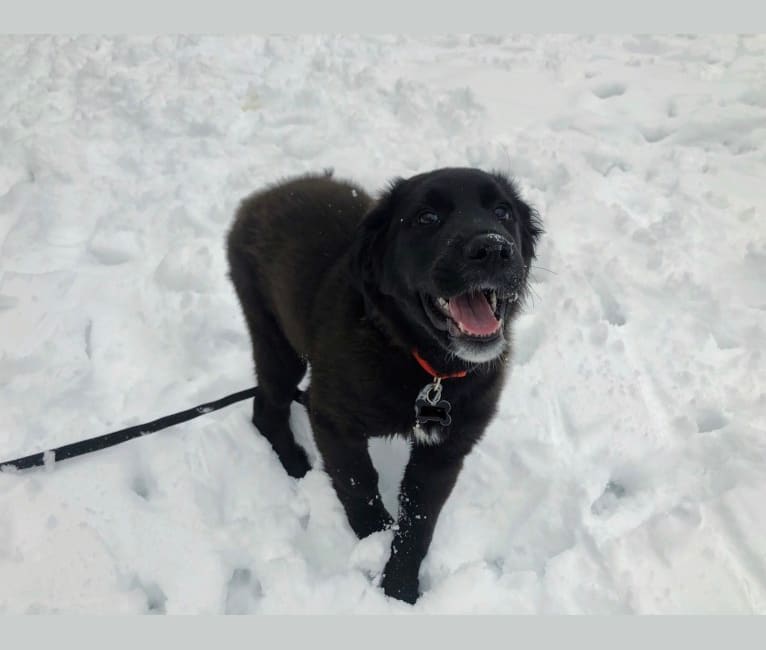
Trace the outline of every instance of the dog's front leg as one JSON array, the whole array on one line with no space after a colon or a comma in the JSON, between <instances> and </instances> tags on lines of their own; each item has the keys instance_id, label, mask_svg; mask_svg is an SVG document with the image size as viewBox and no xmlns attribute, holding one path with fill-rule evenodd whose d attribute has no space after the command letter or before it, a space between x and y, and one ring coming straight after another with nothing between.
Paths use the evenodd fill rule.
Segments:
<instances>
[{"instance_id":1,"label":"dog's front leg","mask_svg":"<svg viewBox=\"0 0 766 650\"><path fill-rule=\"evenodd\" d=\"M334 489L346 512L351 527L360 539L374 532L385 529L394 522L382 502L378 489L378 475L371 461L368 451L366 437L352 438L335 432L332 428L314 421L312 425L317 446L322 456L324 468L331 479Z\"/></svg>"},{"instance_id":2,"label":"dog's front leg","mask_svg":"<svg viewBox=\"0 0 766 650\"><path fill-rule=\"evenodd\" d=\"M419 583L418 576L420 565L428 550L439 514L455 483L460 472L465 454L447 446L416 446L412 450L410 460L406 468L399 496L399 516L389 558L385 568L382 583L385 594L413 604L419 596Z\"/></svg>"}]
</instances>

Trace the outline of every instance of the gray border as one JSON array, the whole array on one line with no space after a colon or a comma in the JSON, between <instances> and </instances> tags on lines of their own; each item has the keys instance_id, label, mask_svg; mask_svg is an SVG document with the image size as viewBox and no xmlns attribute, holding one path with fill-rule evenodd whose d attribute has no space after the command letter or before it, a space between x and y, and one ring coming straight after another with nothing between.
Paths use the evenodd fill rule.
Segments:
<instances>
[{"instance_id":1,"label":"gray border","mask_svg":"<svg viewBox=\"0 0 766 650\"><path fill-rule=\"evenodd\" d=\"M153 33L376 32L434 33L439 32L521 32L744 32L766 31L766 3L755 0L727 0L723 2L707 2L699 0L578 0L539 0L513 3L506 0L467 0L461 3L450 0L389 0L374 2L358 0L282 0L267 3L254 0L187 0L136 0L112 2L105 0L25 0L10 8L4 6L2 31L20 33Z\"/></svg>"},{"instance_id":2,"label":"gray border","mask_svg":"<svg viewBox=\"0 0 766 650\"><path fill-rule=\"evenodd\" d=\"M532 31L766 31L766 6L757 7L755 0L729 0L715 5L687 0L683 4L642 0L631 3L582 1L575 3L526 2L521 10L501 1L469 0L469 11L429 0L428 4L390 0L377 10L363 4L326 0L314 3L285 0L271 6L243 8L244 1L219 0L203 7L175 0L161 5L158 1L133 0L114 6L103 1L70 0L66 2L29 0L12 8L4 7L3 31L30 32L107 32L111 33L321 31ZM447 637L457 646L485 642L489 645L525 649L555 643L558 648L583 644L646 647L649 642L695 648L699 646L749 648L766 638L764 617L654 617L650 620L594 617L518 618L401 617L394 621L386 617L308 617L297 626L291 617L269 617L256 621L248 617L177 622L172 630L174 645L186 640L176 636L182 630L201 645L219 647L227 641L252 644L256 649L289 646L291 641L302 641L311 648L355 637L367 648L400 645L404 631L407 645L415 645L421 636L431 648ZM66 634L79 646L137 647L139 641L162 642L162 624L109 617L66 617L42 626L27 618L3 617L3 638L24 648L38 640L50 644L67 643Z\"/></svg>"},{"instance_id":3,"label":"gray border","mask_svg":"<svg viewBox=\"0 0 766 650\"><path fill-rule=\"evenodd\" d=\"M574 616L539 617L487 616L462 617L454 616L302 616L300 622L293 616L230 616L163 617L64 616L48 617L42 625L32 617L2 617L3 637L10 647L55 647L75 644L78 649L93 648L115 650L162 647L209 648L251 647L260 650L301 648L311 650L351 647L365 650L423 648L443 650L503 649L536 650L540 647L573 650L602 648L628 650L649 650L676 647L698 650L706 648L747 650L760 647L766 628L766 618L753 616L596 617Z\"/></svg>"}]
</instances>

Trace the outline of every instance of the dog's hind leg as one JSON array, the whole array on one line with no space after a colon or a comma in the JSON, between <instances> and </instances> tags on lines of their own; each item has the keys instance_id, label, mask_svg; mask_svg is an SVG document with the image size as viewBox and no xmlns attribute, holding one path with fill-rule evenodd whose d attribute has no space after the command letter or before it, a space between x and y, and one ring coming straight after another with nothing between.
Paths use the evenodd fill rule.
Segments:
<instances>
[{"instance_id":1,"label":"dog's hind leg","mask_svg":"<svg viewBox=\"0 0 766 650\"><path fill-rule=\"evenodd\" d=\"M306 362L302 360L286 339L275 318L268 312L253 281L252 270L238 252L230 248L229 253L232 280L243 310L251 338L253 356L258 383L253 403L252 422L264 437L268 439L288 474L299 479L311 468L304 449L297 444L289 424L290 406L297 393L297 387L306 372Z\"/></svg>"}]
</instances>

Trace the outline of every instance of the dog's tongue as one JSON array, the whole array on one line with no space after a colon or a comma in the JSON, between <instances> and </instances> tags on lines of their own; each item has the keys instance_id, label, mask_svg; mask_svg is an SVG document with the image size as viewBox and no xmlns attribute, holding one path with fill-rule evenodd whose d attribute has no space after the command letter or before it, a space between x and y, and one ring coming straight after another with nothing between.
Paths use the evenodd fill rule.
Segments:
<instances>
[{"instance_id":1,"label":"dog's tongue","mask_svg":"<svg viewBox=\"0 0 766 650\"><path fill-rule=\"evenodd\" d=\"M485 336L493 334L498 330L500 323L495 317L491 306L482 292L463 294L450 299L448 304L450 315L461 327L463 331L469 334L479 336Z\"/></svg>"}]
</instances>

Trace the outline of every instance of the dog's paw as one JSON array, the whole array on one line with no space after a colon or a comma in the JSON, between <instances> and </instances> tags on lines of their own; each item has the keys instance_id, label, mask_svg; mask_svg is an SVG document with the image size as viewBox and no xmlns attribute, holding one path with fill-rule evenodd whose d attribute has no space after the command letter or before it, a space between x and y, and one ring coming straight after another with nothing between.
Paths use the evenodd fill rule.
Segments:
<instances>
[{"instance_id":1,"label":"dog's paw","mask_svg":"<svg viewBox=\"0 0 766 650\"><path fill-rule=\"evenodd\" d=\"M297 479L303 477L312 468L309 462L305 451L295 443L295 447L287 452L283 451L279 455L280 460L287 473L292 477Z\"/></svg>"},{"instance_id":2,"label":"dog's paw","mask_svg":"<svg viewBox=\"0 0 766 650\"><path fill-rule=\"evenodd\" d=\"M359 539L363 539L374 533L385 530L390 529L393 524L393 519L381 503L377 503L372 508L368 507L360 511L347 512L350 525Z\"/></svg>"},{"instance_id":3,"label":"dog's paw","mask_svg":"<svg viewBox=\"0 0 766 650\"><path fill-rule=\"evenodd\" d=\"M385 595L413 605L415 604L419 597L419 581L417 576L411 577L391 567L391 561L385 567L381 585L384 591Z\"/></svg>"},{"instance_id":4,"label":"dog's paw","mask_svg":"<svg viewBox=\"0 0 766 650\"><path fill-rule=\"evenodd\" d=\"M403 584L399 584L394 580L388 578L388 576L384 575L382 585L385 595L407 603L413 605L417 602L419 595L419 589L417 581Z\"/></svg>"}]
</instances>

